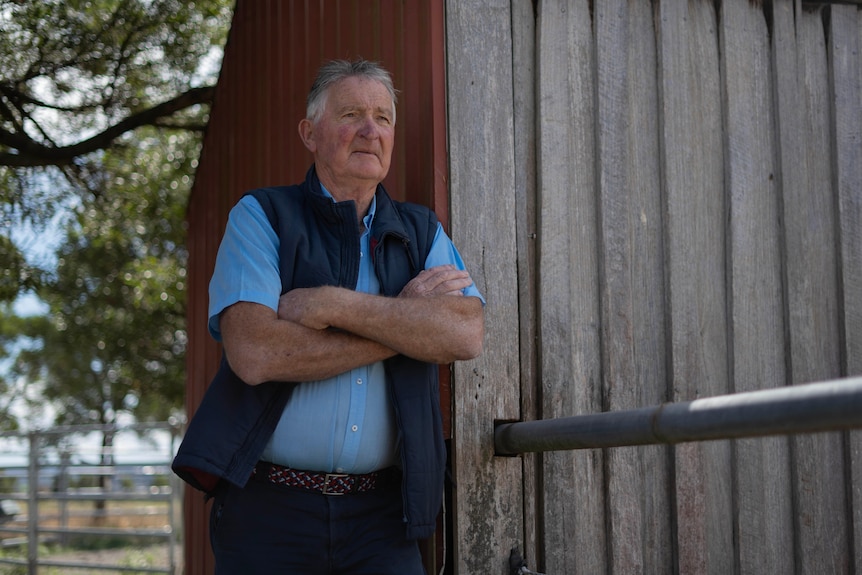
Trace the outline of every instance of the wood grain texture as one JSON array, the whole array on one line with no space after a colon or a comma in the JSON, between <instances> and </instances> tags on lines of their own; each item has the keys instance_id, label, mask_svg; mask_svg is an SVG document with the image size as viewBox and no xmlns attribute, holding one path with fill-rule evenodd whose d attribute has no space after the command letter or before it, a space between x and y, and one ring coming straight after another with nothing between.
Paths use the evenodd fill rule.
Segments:
<instances>
[{"instance_id":1,"label":"wood grain texture","mask_svg":"<svg viewBox=\"0 0 862 575\"><path fill-rule=\"evenodd\" d=\"M838 199L838 231L840 235L841 265L840 288L844 327L846 376L862 374L862 9L851 6L832 6L829 56L831 76L829 82L834 113L834 141L832 147L833 168Z\"/></svg>"},{"instance_id":2,"label":"wood grain texture","mask_svg":"<svg viewBox=\"0 0 862 575\"><path fill-rule=\"evenodd\" d=\"M766 21L762 10L746 0L727 0L722 4L720 27L725 154L725 185L728 202L729 295L734 393L782 386L786 383L778 189L776 179L776 153L773 146L773 117L769 41ZM740 572L779 575L793 572L793 523L788 438L777 438L741 440L734 443L736 551Z\"/></svg>"},{"instance_id":3,"label":"wood grain texture","mask_svg":"<svg viewBox=\"0 0 862 575\"><path fill-rule=\"evenodd\" d=\"M597 169L600 194L600 273L604 409L627 410L658 404L667 400L661 200L655 34L651 8L648 3L611 0L595 4L595 22L598 94L596 115L598 146ZM605 451L609 573L665 573L673 571L669 462L670 449L665 447L610 449Z\"/></svg>"},{"instance_id":4,"label":"wood grain texture","mask_svg":"<svg viewBox=\"0 0 862 575\"><path fill-rule=\"evenodd\" d=\"M790 360L789 380L794 384L839 377L840 367L835 206L829 153L831 136L827 73L828 68L822 14L818 11L807 11L786 2L774 5L774 25L776 94L786 260L785 282ZM843 435L838 433L793 437L791 447L794 499L796 568L798 573L848 572L849 567L848 514L844 477L845 469Z\"/></svg>"},{"instance_id":5,"label":"wood grain texture","mask_svg":"<svg viewBox=\"0 0 862 575\"><path fill-rule=\"evenodd\" d=\"M838 232L840 236L839 248L841 253L839 283L840 306L843 323L843 373L848 376L862 374L862 9L852 6L832 6L830 17L831 28L829 36L830 87L834 121L833 143L832 148L834 186L838 195ZM858 571L862 566L862 431L852 431L848 435L853 535L853 562Z\"/></svg>"},{"instance_id":6,"label":"wood grain texture","mask_svg":"<svg viewBox=\"0 0 862 575\"><path fill-rule=\"evenodd\" d=\"M680 401L728 393L727 343L723 163L719 61L716 16L712 2L688 2L662 2L658 7L658 28L661 141L665 194L665 242L670 334L672 400ZM729 441L677 445L675 465L677 544L680 573L728 573L733 571L733 517L731 509L731 453Z\"/></svg>"},{"instance_id":7,"label":"wood grain texture","mask_svg":"<svg viewBox=\"0 0 862 575\"><path fill-rule=\"evenodd\" d=\"M548 418L601 411L601 365L597 236L597 189L595 175L594 58L589 1L582 0L540 2L537 26L538 47L539 211L540 217L539 240L540 299L539 342L542 389L542 418ZM601 573L607 569L603 460L601 450L578 452L558 452L543 454L544 503L543 507L545 570L551 573Z\"/></svg>"},{"instance_id":8,"label":"wood grain texture","mask_svg":"<svg viewBox=\"0 0 862 575\"><path fill-rule=\"evenodd\" d=\"M780 438L546 454L498 461L483 444L489 418L544 418L619 409L778 386L856 365L854 260L859 228L857 171L859 95L845 77L860 72L850 56L839 66L838 54L856 54L837 28L824 35L823 23L859 31L858 10L834 10L827 20L789 0L761 6L742 0L643 3L621 0L594 3L560 0L537 3L533 30L531 3L458 5L448 14L467 53L450 54L450 132L453 166L453 229L458 245L480 246L481 279L507 311L489 309L489 360L456 378L456 464L459 486L458 573L498 572L506 544L523 531L522 547L531 567L547 573L679 572L684 573L810 573L849 566L849 521L855 517L844 495L862 496L842 482L845 471L859 477L860 446L852 434ZM510 276L494 263L502 250L518 267ZM505 373L489 392L483 375ZM495 394L518 389L518 401ZM493 206L482 193L494 186ZM480 194L461 205L459 194ZM511 519L520 504L522 524ZM827 36L834 54L825 58Z\"/></svg>"},{"instance_id":9,"label":"wood grain texture","mask_svg":"<svg viewBox=\"0 0 862 575\"><path fill-rule=\"evenodd\" d=\"M516 223L520 349L520 392L521 420L536 420L540 411L538 387L537 310L538 299L537 232L536 121L536 105L535 90L536 26L532 0L512 0L513 67L515 182L514 188L516 203L514 218ZM534 569L540 554L538 545L540 513L538 508L540 499L539 466L540 457L536 454L523 454L524 540L521 549L522 556Z\"/></svg>"},{"instance_id":10,"label":"wood grain texture","mask_svg":"<svg viewBox=\"0 0 862 575\"><path fill-rule=\"evenodd\" d=\"M517 252L514 215L516 210L513 119L512 36L510 2L468 0L447 5L448 81L450 167L451 233L485 299L486 351L475 361L457 363L454 372L454 441L456 573L507 573L510 548L523 545L523 508L521 459L495 457L493 447L494 419L519 419L520 411Z\"/></svg>"}]
</instances>

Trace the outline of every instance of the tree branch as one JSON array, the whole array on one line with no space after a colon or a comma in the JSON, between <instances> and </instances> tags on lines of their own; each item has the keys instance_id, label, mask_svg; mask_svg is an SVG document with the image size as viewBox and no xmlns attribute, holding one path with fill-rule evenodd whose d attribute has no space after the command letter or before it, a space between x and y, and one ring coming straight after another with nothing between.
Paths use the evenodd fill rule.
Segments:
<instances>
[{"instance_id":1,"label":"tree branch","mask_svg":"<svg viewBox=\"0 0 862 575\"><path fill-rule=\"evenodd\" d=\"M25 104L55 111L69 113L81 113L94 111L100 106L104 106L104 103L85 103L80 105L70 106L65 106L49 103L16 89L10 84L6 84L0 83L0 93L4 96L11 102L16 102L19 108Z\"/></svg>"},{"instance_id":2,"label":"tree branch","mask_svg":"<svg viewBox=\"0 0 862 575\"><path fill-rule=\"evenodd\" d=\"M132 115L85 140L68 146L53 147L34 141L25 135L0 131L0 144L17 150L17 152L0 153L0 165L16 167L34 167L67 164L76 158L108 147L118 137L137 128L148 125L157 125L159 121L170 116L176 112L198 104L211 103L215 89L212 85L188 90L172 99Z\"/></svg>"}]
</instances>

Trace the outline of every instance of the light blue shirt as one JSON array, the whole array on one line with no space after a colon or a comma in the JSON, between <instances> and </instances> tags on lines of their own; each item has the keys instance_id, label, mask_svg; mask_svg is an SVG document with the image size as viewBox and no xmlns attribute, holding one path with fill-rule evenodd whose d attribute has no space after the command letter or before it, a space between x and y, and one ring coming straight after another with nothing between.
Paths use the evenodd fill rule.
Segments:
<instances>
[{"instance_id":1,"label":"light blue shirt","mask_svg":"<svg viewBox=\"0 0 862 575\"><path fill-rule=\"evenodd\" d=\"M323 380L302 383L295 388L276 429L261 458L281 465L313 471L346 473L365 473L387 467L397 462L397 433L383 363L378 362ZM219 315L224 309L239 301L259 303L277 311L281 288L278 260L279 239L255 197L245 195L231 211L210 284L209 331L220 342ZM379 295L380 288L369 253L370 232L376 209L376 197L363 221L365 229L360 239L360 265L356 291ZM425 264L426 269L445 264L453 264L462 270L466 268L455 246L439 225ZM462 291L467 296L482 297L474 284Z\"/></svg>"}]
</instances>

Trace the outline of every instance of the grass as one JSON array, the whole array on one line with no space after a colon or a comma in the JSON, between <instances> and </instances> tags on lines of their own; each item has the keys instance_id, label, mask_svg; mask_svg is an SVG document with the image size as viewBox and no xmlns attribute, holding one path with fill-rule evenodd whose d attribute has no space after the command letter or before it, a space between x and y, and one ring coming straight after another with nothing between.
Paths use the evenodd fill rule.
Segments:
<instances>
[{"instance_id":1,"label":"grass","mask_svg":"<svg viewBox=\"0 0 862 575\"><path fill-rule=\"evenodd\" d=\"M121 571L109 569L109 565L127 568L151 568L167 569L169 563L165 545L105 550L90 552L55 546L40 548L39 558L71 563L81 563L105 565L104 569L40 566L39 571L40 575L106 575L117 574L130 575L148 573L144 571L125 570ZM15 565L0 565L0 575L27 575L27 567ZM9 556L1 551L0 556Z\"/></svg>"},{"instance_id":2,"label":"grass","mask_svg":"<svg viewBox=\"0 0 862 575\"><path fill-rule=\"evenodd\" d=\"M63 521L63 502L48 500L39 502L39 524L41 528L58 528L63 524L73 532L66 535L62 544L56 540L47 540L39 545L38 559L71 563L126 567L169 568L169 544L165 538L156 537L74 534L75 528L122 529L139 529L158 530L170 526L169 505L164 501L106 501L103 509L98 509L92 501L67 501ZM136 571L116 571L108 569L85 569L66 567L47 567L39 566L39 575L102 575L114 573L127 575ZM0 558L27 559L26 545L0 549ZM0 575L27 575L27 566L0 564ZM26 519L15 522L7 522L0 527L26 528ZM21 537L20 533L6 533L0 530L0 538ZM174 552L175 561L181 560L182 552L177 548ZM174 505L174 512L180 514L179 505ZM175 531L173 540L180 535ZM53 538L58 537L53 534L45 534Z\"/></svg>"}]
</instances>

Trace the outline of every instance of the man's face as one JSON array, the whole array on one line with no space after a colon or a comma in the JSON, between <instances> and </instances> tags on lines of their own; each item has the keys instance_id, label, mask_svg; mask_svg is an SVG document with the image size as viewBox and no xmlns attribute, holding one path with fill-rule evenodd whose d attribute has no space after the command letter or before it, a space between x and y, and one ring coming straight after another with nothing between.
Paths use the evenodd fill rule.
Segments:
<instances>
[{"instance_id":1,"label":"man's face","mask_svg":"<svg viewBox=\"0 0 862 575\"><path fill-rule=\"evenodd\" d=\"M394 117L393 102L387 89L379 82L358 77L349 77L336 83L329 88L323 114L314 124L304 119L300 124L300 133L307 148L314 154L316 167L321 179L335 186L375 185L384 179L389 169L394 139Z\"/></svg>"}]
</instances>

